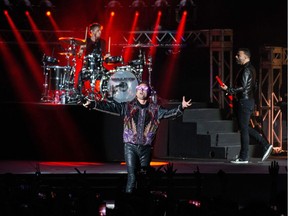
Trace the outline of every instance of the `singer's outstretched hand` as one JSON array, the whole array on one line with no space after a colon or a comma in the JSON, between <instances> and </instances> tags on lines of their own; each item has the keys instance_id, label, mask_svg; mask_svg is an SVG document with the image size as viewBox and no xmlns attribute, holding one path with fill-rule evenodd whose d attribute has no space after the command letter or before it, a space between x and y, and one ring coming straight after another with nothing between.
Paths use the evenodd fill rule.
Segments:
<instances>
[{"instance_id":1,"label":"singer's outstretched hand","mask_svg":"<svg viewBox=\"0 0 288 216\"><path fill-rule=\"evenodd\" d=\"M185 96L183 96L182 103L182 108L184 109L192 105L192 99L191 99L187 101L185 100Z\"/></svg>"}]
</instances>

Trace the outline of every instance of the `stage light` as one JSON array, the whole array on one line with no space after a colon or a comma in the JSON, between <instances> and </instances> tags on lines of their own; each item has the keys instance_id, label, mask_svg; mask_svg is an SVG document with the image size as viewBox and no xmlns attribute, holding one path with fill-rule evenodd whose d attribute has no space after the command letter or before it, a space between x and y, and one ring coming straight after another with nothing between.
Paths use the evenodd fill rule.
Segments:
<instances>
[{"instance_id":1,"label":"stage light","mask_svg":"<svg viewBox=\"0 0 288 216\"><path fill-rule=\"evenodd\" d=\"M119 1L115 0L110 0L112 1L109 1L107 5L105 7L108 9L115 9L122 8L123 7Z\"/></svg>"},{"instance_id":2,"label":"stage light","mask_svg":"<svg viewBox=\"0 0 288 216\"><path fill-rule=\"evenodd\" d=\"M30 1L28 0L23 0L23 1L26 6L27 7L32 8L32 5Z\"/></svg>"},{"instance_id":3,"label":"stage light","mask_svg":"<svg viewBox=\"0 0 288 216\"><path fill-rule=\"evenodd\" d=\"M45 6L49 8L52 8L53 6L53 5L50 0L42 0L40 4L43 4L41 5Z\"/></svg>"},{"instance_id":4,"label":"stage light","mask_svg":"<svg viewBox=\"0 0 288 216\"><path fill-rule=\"evenodd\" d=\"M179 7L179 11L188 11L186 12L190 11L196 6L193 0L181 0L178 6Z\"/></svg>"},{"instance_id":5,"label":"stage light","mask_svg":"<svg viewBox=\"0 0 288 216\"><path fill-rule=\"evenodd\" d=\"M115 0L110 0L106 6L104 7L108 10L106 10L109 15L110 13L110 16L114 16L115 14L116 13L120 11L123 7L121 3L119 1Z\"/></svg>"},{"instance_id":6,"label":"stage light","mask_svg":"<svg viewBox=\"0 0 288 216\"><path fill-rule=\"evenodd\" d=\"M4 4L3 8L6 10L11 10L13 5L12 4L9 0L4 0L3 3Z\"/></svg>"},{"instance_id":7,"label":"stage light","mask_svg":"<svg viewBox=\"0 0 288 216\"><path fill-rule=\"evenodd\" d=\"M0 1L0 8L3 9L3 10L8 12L9 11L11 12L15 9L16 5L14 7L14 4L10 1L12 0L2 0L4 1Z\"/></svg>"},{"instance_id":8,"label":"stage light","mask_svg":"<svg viewBox=\"0 0 288 216\"><path fill-rule=\"evenodd\" d=\"M29 14L32 13L33 9L32 8L33 6L31 2L29 1L31 0L20 0L22 1L17 1L19 2L15 3L15 7L17 7L18 11L22 13L25 13L26 17L28 12Z\"/></svg>"},{"instance_id":9,"label":"stage light","mask_svg":"<svg viewBox=\"0 0 288 216\"><path fill-rule=\"evenodd\" d=\"M165 14L165 16L168 11L168 9L170 6L166 0L156 0L153 6L151 6L155 9L153 11L158 14L160 12Z\"/></svg>"},{"instance_id":10,"label":"stage light","mask_svg":"<svg viewBox=\"0 0 288 216\"><path fill-rule=\"evenodd\" d=\"M143 8L148 6L146 4L144 1L140 0L135 0L131 3L130 7L137 9Z\"/></svg>"},{"instance_id":11,"label":"stage light","mask_svg":"<svg viewBox=\"0 0 288 216\"><path fill-rule=\"evenodd\" d=\"M156 0L154 4L154 7L159 9L163 9L169 7L169 5L167 1L165 0Z\"/></svg>"},{"instance_id":12,"label":"stage light","mask_svg":"<svg viewBox=\"0 0 288 216\"><path fill-rule=\"evenodd\" d=\"M187 18L186 22L189 23L195 24L196 18L196 5L193 0L180 0L180 1L176 10L176 21L178 22L180 21L182 16L184 12L187 13Z\"/></svg>"},{"instance_id":13,"label":"stage light","mask_svg":"<svg viewBox=\"0 0 288 216\"><path fill-rule=\"evenodd\" d=\"M52 1L48 0L41 0L40 4L40 8L41 8L46 11L50 10L50 11L54 8L56 7L50 2Z\"/></svg>"}]
</instances>

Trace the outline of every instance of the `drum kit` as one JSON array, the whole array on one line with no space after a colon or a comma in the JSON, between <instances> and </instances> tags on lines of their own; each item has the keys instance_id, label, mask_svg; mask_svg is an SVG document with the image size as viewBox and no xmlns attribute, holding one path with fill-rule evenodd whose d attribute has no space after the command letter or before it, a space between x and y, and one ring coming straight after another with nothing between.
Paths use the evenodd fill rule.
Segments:
<instances>
[{"instance_id":1,"label":"drum kit","mask_svg":"<svg viewBox=\"0 0 288 216\"><path fill-rule=\"evenodd\" d=\"M152 64L151 57L148 57L146 63L145 53L141 50L141 45L137 45L137 48L140 48L138 58L128 62L129 63L124 63L122 56L110 56L104 59L102 56L95 54L89 54L82 58L82 67L79 73L84 84L80 85L76 79L76 60L78 47L85 44L85 40L72 37L60 37L59 41L68 47L64 51L58 54L60 55L64 55L68 63L64 66L57 65L58 61L56 58L44 55L42 59L44 80L42 97L40 101L57 104L76 104L85 99L95 100L112 99L118 102L124 102L131 101L136 95L136 87L142 80L144 68L146 65L149 72L149 81L151 85L151 78ZM104 65L112 65L113 69L107 69Z\"/></svg>"}]
</instances>

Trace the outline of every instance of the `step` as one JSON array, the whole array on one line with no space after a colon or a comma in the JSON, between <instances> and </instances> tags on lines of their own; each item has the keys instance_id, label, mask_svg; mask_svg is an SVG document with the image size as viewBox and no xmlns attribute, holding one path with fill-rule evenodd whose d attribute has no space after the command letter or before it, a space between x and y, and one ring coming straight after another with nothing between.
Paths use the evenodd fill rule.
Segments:
<instances>
[{"instance_id":1,"label":"step","mask_svg":"<svg viewBox=\"0 0 288 216\"><path fill-rule=\"evenodd\" d=\"M213 121L200 121L196 123L197 127L197 134L208 134L225 133L229 133L233 132L234 128L234 124L232 120L217 120Z\"/></svg>"},{"instance_id":2,"label":"step","mask_svg":"<svg viewBox=\"0 0 288 216\"><path fill-rule=\"evenodd\" d=\"M220 159L226 159L228 160L235 159L236 156L239 155L240 149L240 145L233 145L231 146L213 147L210 148L209 157L209 158Z\"/></svg>"},{"instance_id":3,"label":"step","mask_svg":"<svg viewBox=\"0 0 288 216\"><path fill-rule=\"evenodd\" d=\"M207 121L220 120L222 119L221 112L218 108L203 108L199 109L185 109L183 116L183 122L192 122Z\"/></svg>"},{"instance_id":4,"label":"step","mask_svg":"<svg viewBox=\"0 0 288 216\"><path fill-rule=\"evenodd\" d=\"M182 136L178 137L178 140L175 136L173 140L172 137L169 137L169 147L168 156L172 157L187 158L201 158L206 155L208 154L210 147L210 143L204 141L201 136L195 135L197 136L190 134L192 135L187 136L184 143L183 138Z\"/></svg>"},{"instance_id":5,"label":"step","mask_svg":"<svg viewBox=\"0 0 288 216\"><path fill-rule=\"evenodd\" d=\"M221 147L219 146L236 145L240 145L240 133L236 132L228 132L224 133L220 132L220 133L211 134L211 146L216 146Z\"/></svg>"},{"instance_id":6,"label":"step","mask_svg":"<svg viewBox=\"0 0 288 216\"><path fill-rule=\"evenodd\" d=\"M182 101L176 100L169 100L161 99L160 97L160 102L162 102L162 104L166 107L167 107L171 108L179 105L182 104ZM208 103L202 102L195 102L193 101L191 106L188 108L184 110L187 111L185 110L195 109L199 109L211 107L212 105Z\"/></svg>"}]
</instances>

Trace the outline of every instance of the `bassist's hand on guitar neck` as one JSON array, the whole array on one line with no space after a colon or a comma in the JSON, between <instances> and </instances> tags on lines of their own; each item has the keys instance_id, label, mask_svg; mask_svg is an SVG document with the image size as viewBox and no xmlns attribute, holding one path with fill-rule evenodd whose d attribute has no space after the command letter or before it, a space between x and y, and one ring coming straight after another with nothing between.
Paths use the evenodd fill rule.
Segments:
<instances>
[{"instance_id":1,"label":"bassist's hand on guitar neck","mask_svg":"<svg viewBox=\"0 0 288 216\"><path fill-rule=\"evenodd\" d=\"M218 77L220 76L217 76L215 77L219 85L222 89L226 91L228 88L229 87L224 84L226 83L222 83L224 82Z\"/></svg>"},{"instance_id":2,"label":"bassist's hand on guitar neck","mask_svg":"<svg viewBox=\"0 0 288 216\"><path fill-rule=\"evenodd\" d=\"M226 91L228 88L228 86L227 85L223 83L224 84L220 86L222 89Z\"/></svg>"}]
</instances>

